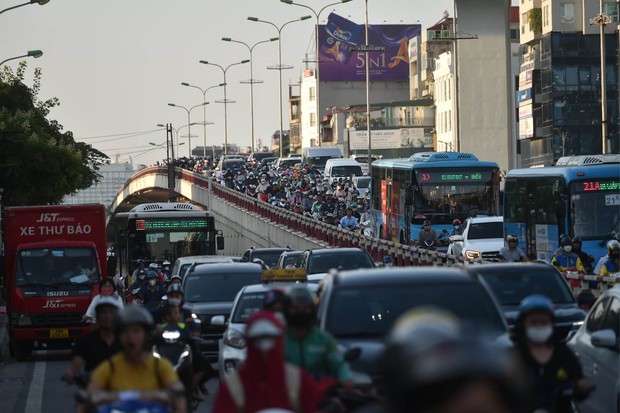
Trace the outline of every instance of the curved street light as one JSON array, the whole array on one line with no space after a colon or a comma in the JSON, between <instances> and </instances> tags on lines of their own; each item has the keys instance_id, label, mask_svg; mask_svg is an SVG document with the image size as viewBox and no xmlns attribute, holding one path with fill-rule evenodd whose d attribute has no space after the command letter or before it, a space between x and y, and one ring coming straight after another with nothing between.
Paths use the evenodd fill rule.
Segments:
<instances>
[{"instance_id":1,"label":"curved street light","mask_svg":"<svg viewBox=\"0 0 620 413\"><path fill-rule=\"evenodd\" d=\"M316 67L315 72L316 88L315 92L316 110L316 129L318 146L321 146L321 125L320 118L321 120L320 105L320 74L319 33L320 15L329 7L350 2L353 0L342 0L328 4L317 11L311 7L300 3L296 3L292 0L279 0L283 3L304 8L310 10L316 18L315 37L315 53Z\"/></svg>"},{"instance_id":2,"label":"curved street light","mask_svg":"<svg viewBox=\"0 0 620 413\"><path fill-rule=\"evenodd\" d=\"M206 158L206 151L207 133L207 129L206 127L208 123L206 119L206 106L209 102L206 102L206 93L213 88L222 87L226 85L225 83L221 83L217 85L211 86L203 90L201 87L187 83L188 82L182 82L181 85L184 86L197 89L201 91L203 95L203 136L203 158L207 159Z\"/></svg>"},{"instance_id":3,"label":"curved street light","mask_svg":"<svg viewBox=\"0 0 620 413\"><path fill-rule=\"evenodd\" d=\"M250 146L253 153L256 150L254 117L254 96L253 85L256 83L261 83L261 81L254 79L253 74L253 51L256 46L260 44L268 43L279 40L278 36L270 39L257 42L251 46L247 43L242 41L235 40L226 36L221 39L223 41L241 44L245 46L248 49L250 58L250 77L249 81L241 83L250 83L251 101L251 144Z\"/></svg>"},{"instance_id":4,"label":"curved street light","mask_svg":"<svg viewBox=\"0 0 620 413\"><path fill-rule=\"evenodd\" d=\"M307 20L311 18L311 16L307 15L294 20L288 21L279 26L272 22L260 19L256 17L247 17L247 20L257 22L268 24L274 27L278 32L278 53L279 59L277 67L269 67L269 69L275 69L279 71L279 102L280 120L279 143L279 156L283 158L283 146L284 142L283 129L283 111L282 88L282 70L285 69L282 65L281 35L283 28L292 23ZM292 68L291 66L286 68Z\"/></svg>"},{"instance_id":5,"label":"curved street light","mask_svg":"<svg viewBox=\"0 0 620 413\"><path fill-rule=\"evenodd\" d=\"M188 134L189 138L188 142L189 152L189 158L193 157L192 156L191 149L191 126L192 124L190 118L190 114L192 110L198 107L206 105L203 103L196 105L190 108L189 109L183 106L174 104L175 103L168 103L168 106L175 107L183 109L187 112L188 120L187 124L188 130ZM179 146L178 140L178 136L177 137L177 146ZM177 135L179 134L177 130Z\"/></svg>"},{"instance_id":6,"label":"curved street light","mask_svg":"<svg viewBox=\"0 0 620 413\"><path fill-rule=\"evenodd\" d=\"M215 63L203 60L200 60L199 63L214 66L219 68L223 73L224 80L223 84L224 88L224 101L215 101L224 104L225 141L224 144L224 154L227 154L228 140L228 135L227 112L227 105L229 102L227 99L227 82L226 77L228 69L233 66L249 63L251 60L243 60L239 62L233 63L225 67Z\"/></svg>"},{"instance_id":7,"label":"curved street light","mask_svg":"<svg viewBox=\"0 0 620 413\"><path fill-rule=\"evenodd\" d=\"M34 4L44 5L48 3L50 0L32 0L21 4L7 8L0 11L0 14L4 13L4 12L19 8L27 5Z\"/></svg>"},{"instance_id":8,"label":"curved street light","mask_svg":"<svg viewBox=\"0 0 620 413\"><path fill-rule=\"evenodd\" d=\"M30 57L37 58L41 57L44 53L40 50L30 50L24 55L13 57L3 60L5 61L0 62L0 66L9 61L18 59L26 57Z\"/></svg>"}]
</instances>

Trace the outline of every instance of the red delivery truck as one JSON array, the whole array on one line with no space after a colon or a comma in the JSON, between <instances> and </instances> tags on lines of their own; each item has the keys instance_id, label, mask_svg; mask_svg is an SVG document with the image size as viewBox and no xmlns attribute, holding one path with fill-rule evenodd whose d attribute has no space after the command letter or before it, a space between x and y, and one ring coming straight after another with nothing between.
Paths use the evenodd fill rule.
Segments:
<instances>
[{"instance_id":1,"label":"red delivery truck","mask_svg":"<svg viewBox=\"0 0 620 413\"><path fill-rule=\"evenodd\" d=\"M27 358L35 348L69 348L81 335L89 330L89 326L81 321L92 299L98 292L98 282L105 276L107 255L105 210L103 205L91 204L83 205L7 207L4 214L5 258L5 282L11 355L20 360Z\"/></svg>"}]
</instances>

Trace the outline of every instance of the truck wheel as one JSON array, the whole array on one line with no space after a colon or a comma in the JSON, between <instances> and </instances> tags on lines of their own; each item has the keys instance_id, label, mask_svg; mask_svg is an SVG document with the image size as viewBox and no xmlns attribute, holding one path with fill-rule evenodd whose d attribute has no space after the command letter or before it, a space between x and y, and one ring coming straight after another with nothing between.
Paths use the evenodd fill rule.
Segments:
<instances>
[{"instance_id":1,"label":"truck wheel","mask_svg":"<svg viewBox=\"0 0 620 413\"><path fill-rule=\"evenodd\" d=\"M24 361L28 359L32 354L33 349L32 344L25 342L13 342L11 346L13 356L14 356L17 361Z\"/></svg>"}]
</instances>

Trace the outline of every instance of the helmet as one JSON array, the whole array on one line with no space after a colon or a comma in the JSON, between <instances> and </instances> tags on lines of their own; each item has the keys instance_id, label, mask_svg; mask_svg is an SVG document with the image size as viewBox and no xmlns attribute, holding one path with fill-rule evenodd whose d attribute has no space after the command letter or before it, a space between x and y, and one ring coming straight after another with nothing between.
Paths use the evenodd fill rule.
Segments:
<instances>
[{"instance_id":1,"label":"helmet","mask_svg":"<svg viewBox=\"0 0 620 413\"><path fill-rule=\"evenodd\" d=\"M431 221L429 220L424 220L423 225L424 226L431 226Z\"/></svg>"},{"instance_id":2,"label":"helmet","mask_svg":"<svg viewBox=\"0 0 620 413\"><path fill-rule=\"evenodd\" d=\"M167 290L167 292L168 294L173 293L177 293L184 294L183 290L181 286L177 284L170 284Z\"/></svg>"},{"instance_id":3,"label":"helmet","mask_svg":"<svg viewBox=\"0 0 620 413\"><path fill-rule=\"evenodd\" d=\"M582 243L582 238L578 236L577 236L572 239L572 243Z\"/></svg>"},{"instance_id":4,"label":"helmet","mask_svg":"<svg viewBox=\"0 0 620 413\"><path fill-rule=\"evenodd\" d=\"M572 241L569 236L565 236L561 238L560 243L561 246L572 246Z\"/></svg>"},{"instance_id":5,"label":"helmet","mask_svg":"<svg viewBox=\"0 0 620 413\"><path fill-rule=\"evenodd\" d=\"M461 220L459 219L454 219L452 223L454 225L461 225Z\"/></svg>"},{"instance_id":6,"label":"helmet","mask_svg":"<svg viewBox=\"0 0 620 413\"><path fill-rule=\"evenodd\" d=\"M300 285L295 285L288 288L285 293L284 302L284 311L286 312L292 307L298 305L309 305L314 309L315 304L314 299L311 293L306 286Z\"/></svg>"},{"instance_id":7,"label":"helmet","mask_svg":"<svg viewBox=\"0 0 620 413\"><path fill-rule=\"evenodd\" d=\"M506 241L507 243L514 242L518 243L518 238L514 235L507 235L506 237Z\"/></svg>"},{"instance_id":8,"label":"helmet","mask_svg":"<svg viewBox=\"0 0 620 413\"><path fill-rule=\"evenodd\" d=\"M607 243L608 254L611 255L613 251L620 251L620 244L619 242L615 240L612 240Z\"/></svg>"},{"instance_id":9,"label":"helmet","mask_svg":"<svg viewBox=\"0 0 620 413\"><path fill-rule=\"evenodd\" d=\"M146 262L142 259L138 259L137 262L138 266L139 264L143 264Z\"/></svg>"},{"instance_id":10,"label":"helmet","mask_svg":"<svg viewBox=\"0 0 620 413\"><path fill-rule=\"evenodd\" d=\"M583 305L587 305L592 306L596 300L596 297L589 291L581 291L577 297L577 302L580 307Z\"/></svg>"},{"instance_id":11,"label":"helmet","mask_svg":"<svg viewBox=\"0 0 620 413\"><path fill-rule=\"evenodd\" d=\"M553 317L553 304L551 300L544 295L538 294L534 294L524 298L521 302L518 311L517 322L521 321L527 315L533 312L545 312L549 314Z\"/></svg>"},{"instance_id":12,"label":"helmet","mask_svg":"<svg viewBox=\"0 0 620 413\"><path fill-rule=\"evenodd\" d=\"M350 204L350 208L354 209L358 207L358 203L357 202L353 202Z\"/></svg>"},{"instance_id":13,"label":"helmet","mask_svg":"<svg viewBox=\"0 0 620 413\"><path fill-rule=\"evenodd\" d=\"M115 319L114 327L117 332L123 328L130 325L140 325L150 331L154 326L154 321L152 315L144 308L134 305L129 305L120 310Z\"/></svg>"},{"instance_id":14,"label":"helmet","mask_svg":"<svg viewBox=\"0 0 620 413\"><path fill-rule=\"evenodd\" d=\"M147 275L147 279L153 278L157 278L157 274L156 271L151 271L153 270L149 271L148 271Z\"/></svg>"},{"instance_id":15,"label":"helmet","mask_svg":"<svg viewBox=\"0 0 620 413\"><path fill-rule=\"evenodd\" d=\"M110 296L101 296L95 306L95 312L97 312L102 308L106 306L110 306L115 308L119 310L123 307L119 304L118 300Z\"/></svg>"},{"instance_id":16,"label":"helmet","mask_svg":"<svg viewBox=\"0 0 620 413\"><path fill-rule=\"evenodd\" d=\"M153 269L153 270L158 268L158 264L154 262L149 264L149 269Z\"/></svg>"},{"instance_id":17,"label":"helmet","mask_svg":"<svg viewBox=\"0 0 620 413\"><path fill-rule=\"evenodd\" d=\"M280 303L284 303L285 299L285 294L282 290L278 289L272 289L267 291L264 296L262 302L264 308L268 308L276 304Z\"/></svg>"},{"instance_id":18,"label":"helmet","mask_svg":"<svg viewBox=\"0 0 620 413\"><path fill-rule=\"evenodd\" d=\"M174 280L176 280L182 281L182 279L179 275L175 275L171 277L170 280L171 284Z\"/></svg>"},{"instance_id":19,"label":"helmet","mask_svg":"<svg viewBox=\"0 0 620 413\"><path fill-rule=\"evenodd\" d=\"M274 314L266 311L261 311L254 314L248 319L246 331L246 338L250 339L267 336L276 337L282 336L284 332L284 327Z\"/></svg>"},{"instance_id":20,"label":"helmet","mask_svg":"<svg viewBox=\"0 0 620 413\"><path fill-rule=\"evenodd\" d=\"M147 276L147 271L143 269L142 269L138 271L137 276L138 278L143 279Z\"/></svg>"}]
</instances>

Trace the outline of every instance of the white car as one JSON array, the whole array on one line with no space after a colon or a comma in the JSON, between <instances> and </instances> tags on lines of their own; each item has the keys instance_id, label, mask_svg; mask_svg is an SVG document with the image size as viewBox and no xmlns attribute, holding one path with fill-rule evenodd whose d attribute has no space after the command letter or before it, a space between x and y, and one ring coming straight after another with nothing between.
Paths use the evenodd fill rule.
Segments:
<instances>
[{"instance_id":1,"label":"white car","mask_svg":"<svg viewBox=\"0 0 620 413\"><path fill-rule=\"evenodd\" d=\"M361 198L365 197L369 191L370 184L371 182L371 178L367 176L362 176L364 177L353 177L353 181L357 190L358 190Z\"/></svg>"},{"instance_id":2,"label":"white car","mask_svg":"<svg viewBox=\"0 0 620 413\"><path fill-rule=\"evenodd\" d=\"M598 299L590 311L584 323L581 327L569 341L568 345L578 357L582 367L584 376L592 381L596 385L596 389L583 401L578 403L579 413L595 413L620 412L620 341L620 285L617 285L603 293Z\"/></svg>"},{"instance_id":3,"label":"white car","mask_svg":"<svg viewBox=\"0 0 620 413\"><path fill-rule=\"evenodd\" d=\"M468 218L464 223L462 235L449 237L451 242L448 248L448 254L458 255L462 255L466 257L468 261L484 260L487 261L499 261L499 251L505 245L504 239L503 216L496 217L480 216Z\"/></svg>"},{"instance_id":4,"label":"white car","mask_svg":"<svg viewBox=\"0 0 620 413\"><path fill-rule=\"evenodd\" d=\"M172 268L170 276L171 278L178 275L183 279L187 271L192 264L197 263L201 264L206 263L214 264L217 263L231 263L235 261L231 257L214 255L206 255L204 256L189 256L177 258Z\"/></svg>"}]
</instances>

